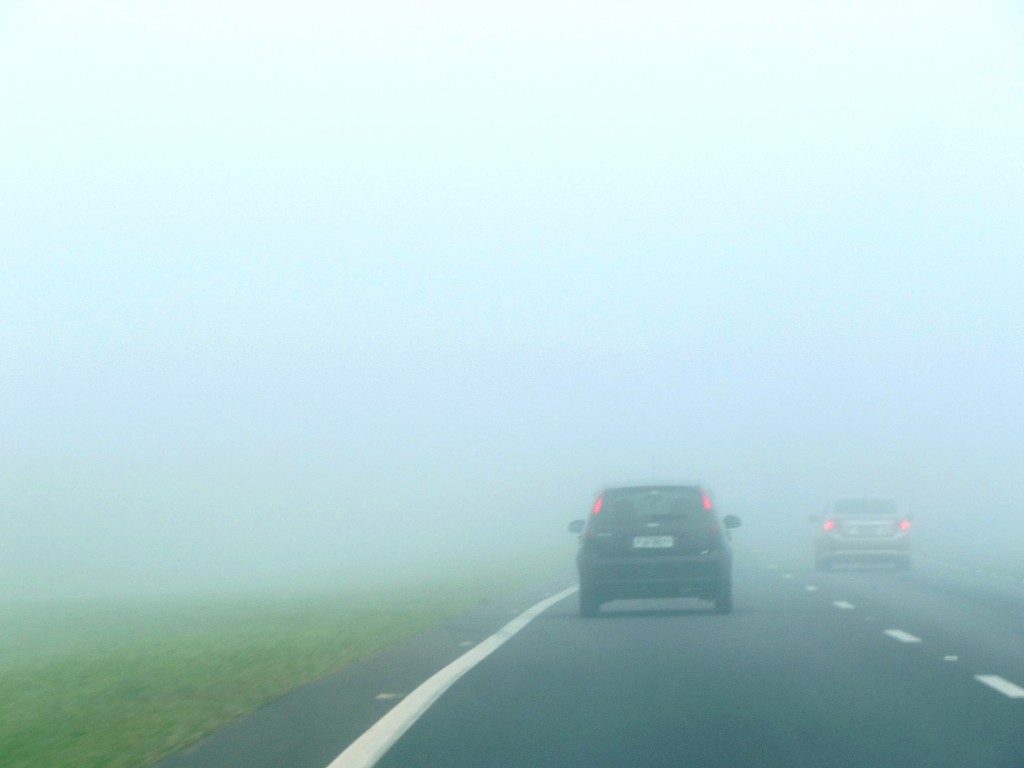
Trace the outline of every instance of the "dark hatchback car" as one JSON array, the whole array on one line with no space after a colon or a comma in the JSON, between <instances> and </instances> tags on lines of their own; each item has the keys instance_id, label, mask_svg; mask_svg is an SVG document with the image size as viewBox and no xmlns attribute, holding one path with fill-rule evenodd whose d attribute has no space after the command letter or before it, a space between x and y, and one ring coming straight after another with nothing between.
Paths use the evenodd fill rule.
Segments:
<instances>
[{"instance_id":1,"label":"dark hatchback car","mask_svg":"<svg viewBox=\"0 0 1024 768\"><path fill-rule=\"evenodd\" d=\"M603 603L618 599L667 597L696 597L712 601L718 614L732 611L732 556L726 530L740 526L739 518L727 514L720 522L709 494L698 486L638 486L607 489L597 497L587 520L577 520L570 524L569 530L581 534L577 562L579 574L579 603L581 616L595 616Z\"/></svg>"}]
</instances>

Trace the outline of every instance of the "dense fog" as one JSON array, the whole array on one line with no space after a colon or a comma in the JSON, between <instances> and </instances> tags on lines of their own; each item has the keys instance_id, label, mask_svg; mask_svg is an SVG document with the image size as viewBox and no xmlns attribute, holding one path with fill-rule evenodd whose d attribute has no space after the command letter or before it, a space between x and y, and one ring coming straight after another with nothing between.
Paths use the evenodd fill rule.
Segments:
<instances>
[{"instance_id":1,"label":"dense fog","mask_svg":"<svg viewBox=\"0 0 1024 768\"><path fill-rule=\"evenodd\" d=\"M566 529L605 484L696 481L710 487L720 508L744 516L737 538L810 552L806 518L838 495L892 496L914 519L923 551L944 552L999 529L997 546L1013 552L1024 533L1024 322L1024 44L1019 7L1003 2L893 3L514 4L505 14L470 3L292 3L279 11L239 4L14 1L0 12L0 597L23 597L315 587L479 565L572 544Z\"/></svg>"}]
</instances>

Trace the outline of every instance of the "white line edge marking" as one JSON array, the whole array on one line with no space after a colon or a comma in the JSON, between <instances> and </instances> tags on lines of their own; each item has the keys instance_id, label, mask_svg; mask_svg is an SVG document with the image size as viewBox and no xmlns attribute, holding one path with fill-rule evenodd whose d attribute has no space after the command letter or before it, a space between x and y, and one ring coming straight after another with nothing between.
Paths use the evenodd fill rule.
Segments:
<instances>
[{"instance_id":1,"label":"white line edge marking","mask_svg":"<svg viewBox=\"0 0 1024 768\"><path fill-rule=\"evenodd\" d=\"M809 592L813 592L818 590L818 587L814 585L805 585L805 590Z\"/></svg>"},{"instance_id":2,"label":"white line edge marking","mask_svg":"<svg viewBox=\"0 0 1024 768\"><path fill-rule=\"evenodd\" d=\"M856 606L846 601L841 600L837 601L833 601L833 605L837 608L845 610L852 610Z\"/></svg>"},{"instance_id":3,"label":"white line edge marking","mask_svg":"<svg viewBox=\"0 0 1024 768\"><path fill-rule=\"evenodd\" d=\"M421 684L345 749L326 768L369 768L379 761L387 751L426 711L453 684L462 676L503 644L544 611L577 591L579 585L574 585L532 606L489 637L433 675Z\"/></svg>"},{"instance_id":4,"label":"white line edge marking","mask_svg":"<svg viewBox=\"0 0 1024 768\"><path fill-rule=\"evenodd\" d=\"M920 643L921 639L902 630L898 629L887 629L882 633L904 643Z\"/></svg>"},{"instance_id":5,"label":"white line edge marking","mask_svg":"<svg viewBox=\"0 0 1024 768\"><path fill-rule=\"evenodd\" d=\"M1009 698L1019 699L1024 697L1024 688L1023 688L996 675L974 675L975 679L993 689L1001 693Z\"/></svg>"},{"instance_id":6,"label":"white line edge marking","mask_svg":"<svg viewBox=\"0 0 1024 768\"><path fill-rule=\"evenodd\" d=\"M958 661L958 656L956 655L946 655L943 660L947 662L954 662Z\"/></svg>"}]
</instances>

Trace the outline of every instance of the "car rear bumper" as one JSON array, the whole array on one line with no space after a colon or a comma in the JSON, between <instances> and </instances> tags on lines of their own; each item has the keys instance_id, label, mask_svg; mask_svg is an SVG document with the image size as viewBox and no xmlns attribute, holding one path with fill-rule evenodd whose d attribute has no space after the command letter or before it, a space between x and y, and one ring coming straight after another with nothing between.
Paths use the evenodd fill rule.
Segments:
<instances>
[{"instance_id":1,"label":"car rear bumper","mask_svg":"<svg viewBox=\"0 0 1024 768\"><path fill-rule=\"evenodd\" d=\"M822 540L817 543L816 550L818 557L878 558L891 557L904 557L909 555L911 551L910 542L905 538L896 538L870 541L841 539L836 538Z\"/></svg>"},{"instance_id":2,"label":"car rear bumper","mask_svg":"<svg viewBox=\"0 0 1024 768\"><path fill-rule=\"evenodd\" d=\"M581 554L578 560L580 584L599 591L605 599L638 597L713 596L730 578L731 558L722 555L671 557L631 557L609 558Z\"/></svg>"}]
</instances>

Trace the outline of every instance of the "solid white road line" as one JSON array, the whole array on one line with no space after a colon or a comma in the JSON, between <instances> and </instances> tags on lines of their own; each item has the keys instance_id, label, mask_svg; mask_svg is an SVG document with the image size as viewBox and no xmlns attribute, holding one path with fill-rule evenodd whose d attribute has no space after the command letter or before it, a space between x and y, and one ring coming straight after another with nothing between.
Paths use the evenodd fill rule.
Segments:
<instances>
[{"instance_id":1,"label":"solid white road line","mask_svg":"<svg viewBox=\"0 0 1024 768\"><path fill-rule=\"evenodd\" d=\"M814 585L805 585L805 590L809 592L813 592L818 590L818 587Z\"/></svg>"},{"instance_id":2,"label":"solid white road line","mask_svg":"<svg viewBox=\"0 0 1024 768\"><path fill-rule=\"evenodd\" d=\"M1010 698L1019 699L1024 697L1024 689L996 675L974 675L975 679L984 684Z\"/></svg>"},{"instance_id":3,"label":"solid white road line","mask_svg":"<svg viewBox=\"0 0 1024 768\"><path fill-rule=\"evenodd\" d=\"M326 768L371 768L386 752L445 691L463 675L488 656L549 607L576 592L579 586L574 585L532 606L492 635L427 679L358 738L336 758Z\"/></svg>"},{"instance_id":4,"label":"solid white road line","mask_svg":"<svg viewBox=\"0 0 1024 768\"><path fill-rule=\"evenodd\" d=\"M958 661L958 656L956 655L946 655L943 660L947 662L954 662Z\"/></svg>"},{"instance_id":5,"label":"solid white road line","mask_svg":"<svg viewBox=\"0 0 1024 768\"><path fill-rule=\"evenodd\" d=\"M921 639L902 630L896 629L883 630L885 634L903 643L920 643Z\"/></svg>"},{"instance_id":6,"label":"solid white road line","mask_svg":"<svg viewBox=\"0 0 1024 768\"><path fill-rule=\"evenodd\" d=\"M837 601L834 601L833 604L837 608L845 610L852 610L856 606L846 601L841 600Z\"/></svg>"}]
</instances>

